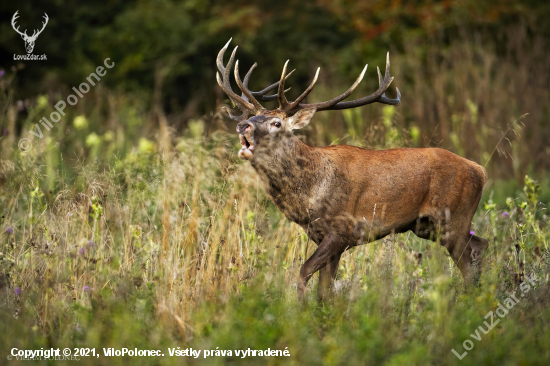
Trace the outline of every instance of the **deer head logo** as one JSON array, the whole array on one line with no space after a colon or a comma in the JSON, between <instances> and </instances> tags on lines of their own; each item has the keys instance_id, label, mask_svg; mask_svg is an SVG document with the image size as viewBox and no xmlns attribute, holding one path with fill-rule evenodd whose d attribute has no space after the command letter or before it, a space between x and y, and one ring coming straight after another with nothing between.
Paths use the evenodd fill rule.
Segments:
<instances>
[{"instance_id":1,"label":"deer head logo","mask_svg":"<svg viewBox=\"0 0 550 366\"><path fill-rule=\"evenodd\" d=\"M23 32L19 31L19 26L16 27L16 20L19 16L17 10L16 13L13 15L11 23L14 30L21 35L25 43L26 52L30 54L33 50L36 40L38 36L44 29L47 24L49 19L45 12L44 15L45 20L43 23L42 29L38 30L34 30L33 34L30 36L26 35L27 29Z\"/></svg>"}]
</instances>

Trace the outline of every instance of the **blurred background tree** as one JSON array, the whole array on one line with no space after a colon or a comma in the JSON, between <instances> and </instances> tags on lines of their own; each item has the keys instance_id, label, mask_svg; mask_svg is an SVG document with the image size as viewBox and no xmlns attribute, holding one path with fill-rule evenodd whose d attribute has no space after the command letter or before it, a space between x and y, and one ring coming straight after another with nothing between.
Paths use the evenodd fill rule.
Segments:
<instances>
[{"instance_id":1,"label":"blurred background tree","mask_svg":"<svg viewBox=\"0 0 550 366\"><path fill-rule=\"evenodd\" d=\"M277 79L285 60L291 58L291 68L298 68L291 80L290 98L296 97L309 83L317 66L322 68L319 85L309 100L329 98L349 86L366 62L371 65L365 79L355 95L370 93L378 86L374 66L383 66L386 52L391 51L393 82L391 96L396 85L403 93L402 105L388 116L383 106L370 106L358 112L327 112L301 134L312 144L344 143L375 147L398 146L437 146L449 149L487 166L491 176L521 181L526 172L549 168L550 150L546 142L550 137L549 108L543 101L550 99L549 24L550 4L542 1L439 0L379 1L319 0L308 2L294 0L270 1L191 1L150 0L128 1L112 0L107 2L77 1L47 1L20 4L5 2L0 5L0 68L9 75L18 71L10 86L13 90L13 101L20 101L11 120L6 114L0 122L13 138L23 134L23 130L37 122L29 119L29 110L37 107L39 96L47 95L49 107L68 95L71 87L80 84L107 56L117 64L102 80L101 87L74 108L74 114L89 114L89 133L115 133L115 141L121 141L120 132L131 139L140 135L152 137L162 128L171 130L172 137L183 134L191 121L201 119L205 125L204 134L234 126L218 113L222 104L229 102L215 82L215 56L230 37L240 48L237 55L244 71L254 62L260 64L251 81L251 88L257 90ZM13 54L24 54L23 41L11 28L10 19L18 9L21 29L36 27L45 11L51 20L37 41L34 54L47 54L47 61L13 61ZM64 141L62 150L74 149L70 131L55 137ZM65 126L70 130L72 122L69 115ZM142 116L131 121L135 114ZM91 151L83 147L85 155Z\"/></svg>"}]
</instances>

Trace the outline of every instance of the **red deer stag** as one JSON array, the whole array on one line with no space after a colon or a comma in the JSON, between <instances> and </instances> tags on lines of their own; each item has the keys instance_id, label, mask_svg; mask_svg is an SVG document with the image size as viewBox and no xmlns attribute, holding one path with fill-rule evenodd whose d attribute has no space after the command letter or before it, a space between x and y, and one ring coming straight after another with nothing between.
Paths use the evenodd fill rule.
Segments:
<instances>
[{"instance_id":1,"label":"red deer stag","mask_svg":"<svg viewBox=\"0 0 550 366\"><path fill-rule=\"evenodd\" d=\"M388 53L384 78L378 68L379 88L374 93L359 99L344 102L360 82L367 68L365 67L353 85L344 93L326 102L314 103L302 103L317 83L319 68L310 86L295 101L288 101L285 95L288 60L284 65L280 81L257 93L247 89L250 76L257 64L253 65L242 81L237 60L235 64L234 77L243 95L235 94L230 84L230 73L235 57L236 47L225 67L222 59L231 40L220 50L217 59L217 82L242 114L237 116L225 107L231 118L239 122L237 127L242 147L238 157L248 160L259 175L270 198L288 219L300 225L317 245L317 249L301 268L298 285L298 296L302 299L308 280L316 271L320 271L319 298L326 295L335 276L342 253L349 248L385 237L389 234L413 231L418 237L440 242L447 250L467 282L471 281L474 271L488 243L485 239L470 234L471 221L480 200L486 177L484 168L449 151L437 148L399 148L387 150L374 150L342 145L317 148L302 143L291 131L307 126L316 111L339 110L358 107L373 103L399 105L401 96L397 88L397 99L388 98L385 93L392 81ZM279 101L279 109L266 110L258 101ZM275 88L278 94L265 95Z\"/></svg>"}]
</instances>

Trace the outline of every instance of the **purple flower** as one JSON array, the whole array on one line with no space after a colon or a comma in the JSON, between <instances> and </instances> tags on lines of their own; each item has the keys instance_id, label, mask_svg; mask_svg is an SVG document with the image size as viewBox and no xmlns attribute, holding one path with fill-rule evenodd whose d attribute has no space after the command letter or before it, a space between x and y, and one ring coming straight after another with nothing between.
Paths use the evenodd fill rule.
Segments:
<instances>
[{"instance_id":1,"label":"purple flower","mask_svg":"<svg viewBox=\"0 0 550 366\"><path fill-rule=\"evenodd\" d=\"M19 296L21 293L21 289L20 287L16 287L15 290L15 294Z\"/></svg>"},{"instance_id":2,"label":"purple flower","mask_svg":"<svg viewBox=\"0 0 550 366\"><path fill-rule=\"evenodd\" d=\"M0 77L3 77L5 75L5 71L4 70L0 70Z\"/></svg>"},{"instance_id":3,"label":"purple flower","mask_svg":"<svg viewBox=\"0 0 550 366\"><path fill-rule=\"evenodd\" d=\"M475 233L476 232L472 230L471 232L470 230L470 235L474 235Z\"/></svg>"},{"instance_id":4,"label":"purple flower","mask_svg":"<svg viewBox=\"0 0 550 366\"><path fill-rule=\"evenodd\" d=\"M7 234L12 234L13 232L13 228L11 227L7 227L5 231Z\"/></svg>"},{"instance_id":5,"label":"purple flower","mask_svg":"<svg viewBox=\"0 0 550 366\"><path fill-rule=\"evenodd\" d=\"M87 244L88 246L89 247L93 247L95 244L95 242L91 240L90 241L89 240Z\"/></svg>"},{"instance_id":6,"label":"purple flower","mask_svg":"<svg viewBox=\"0 0 550 366\"><path fill-rule=\"evenodd\" d=\"M9 134L9 130L6 128L4 128L3 131L3 135L8 135Z\"/></svg>"},{"instance_id":7,"label":"purple flower","mask_svg":"<svg viewBox=\"0 0 550 366\"><path fill-rule=\"evenodd\" d=\"M89 291L89 286L84 286L83 289L85 291Z\"/></svg>"},{"instance_id":8,"label":"purple flower","mask_svg":"<svg viewBox=\"0 0 550 366\"><path fill-rule=\"evenodd\" d=\"M503 212L502 215L504 217L509 217L509 213L507 212Z\"/></svg>"},{"instance_id":9,"label":"purple flower","mask_svg":"<svg viewBox=\"0 0 550 366\"><path fill-rule=\"evenodd\" d=\"M85 255L85 248L83 247L79 249L79 254L83 255L84 253Z\"/></svg>"}]
</instances>

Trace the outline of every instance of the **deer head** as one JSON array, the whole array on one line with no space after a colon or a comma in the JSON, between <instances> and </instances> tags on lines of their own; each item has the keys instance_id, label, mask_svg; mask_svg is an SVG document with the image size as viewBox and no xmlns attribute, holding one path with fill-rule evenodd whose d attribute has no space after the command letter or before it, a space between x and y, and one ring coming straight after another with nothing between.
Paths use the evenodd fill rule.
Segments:
<instances>
[{"instance_id":1,"label":"deer head","mask_svg":"<svg viewBox=\"0 0 550 366\"><path fill-rule=\"evenodd\" d=\"M304 128L316 112L327 110L337 110L353 108L373 103L380 103L394 105L399 105L401 96L397 88L397 99L386 98L385 92L393 80L390 76L390 68L389 53L387 54L385 74L383 78L378 67L379 87L374 93L354 101L343 102L355 89L362 79L367 69L366 65L354 84L344 93L330 100L324 102L307 104L302 102L313 89L317 81L320 69L318 68L310 86L294 101L288 101L285 95L285 81L294 70L287 74L288 60L285 64L279 81L258 92L253 92L248 89L248 83L252 72L257 65L256 63L250 68L243 81L240 77L238 59L235 63L234 76L238 86L242 92L241 97L232 90L230 83L230 73L235 57L237 46L233 51L231 56L226 66L223 65L223 56L231 40L220 50L217 59L217 65L219 72L216 76L219 85L229 97L235 106L241 111L241 115L234 114L227 107L223 107L232 119L238 121L237 131L240 137L242 148L239 152L239 157L243 159L252 160L256 151L262 147L270 149L279 144L296 129ZM272 110L267 110L258 101L270 101L276 99L279 103L279 108ZM277 94L271 95L265 93L277 88ZM247 118L252 113L253 117Z\"/></svg>"},{"instance_id":2,"label":"deer head","mask_svg":"<svg viewBox=\"0 0 550 366\"><path fill-rule=\"evenodd\" d=\"M16 27L16 20L19 16L17 10L12 19L11 24L14 30L21 35L25 43L26 53L32 53L36 40L38 36L44 29L47 24L49 19L46 13L44 15L45 21L41 24L43 24L42 29L38 30L34 30L31 36L26 35L27 29L23 32L19 31L19 26Z\"/></svg>"}]
</instances>

